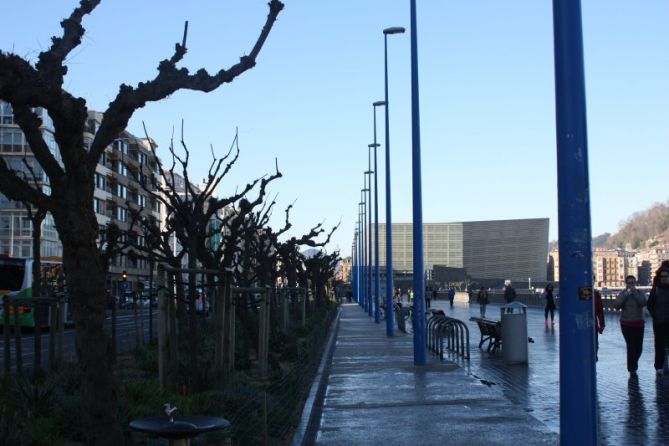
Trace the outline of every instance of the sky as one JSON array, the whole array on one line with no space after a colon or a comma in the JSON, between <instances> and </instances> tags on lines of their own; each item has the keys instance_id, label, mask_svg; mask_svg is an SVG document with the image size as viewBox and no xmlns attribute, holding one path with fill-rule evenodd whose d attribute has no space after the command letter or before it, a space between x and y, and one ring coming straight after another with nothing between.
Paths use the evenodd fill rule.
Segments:
<instances>
[{"instance_id":1,"label":"sky","mask_svg":"<svg viewBox=\"0 0 669 446\"><path fill-rule=\"evenodd\" d=\"M149 104L134 114L127 130L141 137L143 122L165 156L173 134L177 144L183 119L185 141L192 154L191 178L204 177L211 161L210 147L222 157L239 129L240 158L219 189L219 196L227 196L253 179L274 172L275 159L284 177L270 184L269 196L277 199L272 226L281 226L285 208L293 202L291 236L299 236L320 222L328 229L341 222L326 250L350 255L364 173L368 168L368 144L373 142L373 102L384 99L383 28L402 25L408 32L388 37L392 221L406 223L412 220L410 35L409 0L287 0L254 68L211 93L180 91L160 102ZM424 223L533 218L550 218L549 240L557 239L557 187L553 58L552 2L546 0L418 0L417 24L423 216ZM667 0L582 1L588 131L588 146L592 234L614 233L630 214L668 200L666 153L669 147L669 8ZM184 20L189 20L187 54L179 65L194 72L201 67L211 72L231 66L252 49L268 12L266 0L105 0L83 23L87 31L80 46L69 56L65 89L86 99L90 109L104 111L122 83L133 85L155 78L158 62L172 56L174 44L182 40ZM39 52L48 48L51 36L60 34L59 22L78 4L75 0L42 1L24 0L2 8L0 47L35 61ZM377 115L379 182L379 222L385 222L384 112L381 107Z\"/></svg>"}]
</instances>

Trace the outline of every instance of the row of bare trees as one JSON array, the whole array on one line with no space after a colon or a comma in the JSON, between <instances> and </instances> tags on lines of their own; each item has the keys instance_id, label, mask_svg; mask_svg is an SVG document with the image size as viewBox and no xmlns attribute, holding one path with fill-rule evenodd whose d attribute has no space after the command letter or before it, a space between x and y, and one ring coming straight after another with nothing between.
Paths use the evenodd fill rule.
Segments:
<instances>
[{"instance_id":1,"label":"row of bare trees","mask_svg":"<svg viewBox=\"0 0 669 446\"><path fill-rule=\"evenodd\" d=\"M165 263L175 270L186 266L187 278L175 274L177 317L187 329L189 363L193 369L187 376L194 377L186 384L190 391L198 391L198 343L202 339L201 324L198 319L197 298L198 269L222 272L224 300L228 301L232 287L275 287L279 282L289 287L312 287L316 305L322 305L326 299L326 286L333 276L339 257L338 251L328 255L320 251L308 258L299 251L303 247L320 248L327 244L338 225L326 232L322 224L317 224L304 235L281 240L291 227L290 218L291 205L284 210L285 217L280 228L275 230L269 223L277 200L266 200L268 186L282 176L277 165L273 174L257 178L231 195L220 198L215 193L240 155L237 134L228 153L220 159L213 154L207 177L198 186L191 182L188 170L191 151L182 138L180 145L183 156L178 154L173 142L169 146L171 165L166 168L157 156L159 178L149 177L140 186L166 209L165 224L161 227L158 222L142 213L142 209L134 209L131 213L129 234L142 233L144 244L128 243L139 238L126 235L121 237L127 243L118 243L113 251L158 263ZM258 329L255 321L248 317L247 307L256 308L250 304L235 306L236 316L252 346L257 344ZM219 276L213 274L205 283L213 284ZM182 249L174 250L175 239Z\"/></svg>"}]
</instances>

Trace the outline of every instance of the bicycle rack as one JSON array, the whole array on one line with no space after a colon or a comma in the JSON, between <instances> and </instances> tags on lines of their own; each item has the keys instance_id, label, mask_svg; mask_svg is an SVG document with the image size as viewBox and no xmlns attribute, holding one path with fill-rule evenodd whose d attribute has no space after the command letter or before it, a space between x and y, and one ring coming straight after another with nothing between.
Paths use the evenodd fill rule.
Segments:
<instances>
[{"instance_id":1,"label":"bicycle rack","mask_svg":"<svg viewBox=\"0 0 669 446\"><path fill-rule=\"evenodd\" d=\"M446 341L446 347L450 350L469 360L470 354L469 329L465 323L457 319L446 316L443 312L433 312L427 323L427 332L426 343L428 348L443 359L444 347L444 341Z\"/></svg>"}]
</instances>

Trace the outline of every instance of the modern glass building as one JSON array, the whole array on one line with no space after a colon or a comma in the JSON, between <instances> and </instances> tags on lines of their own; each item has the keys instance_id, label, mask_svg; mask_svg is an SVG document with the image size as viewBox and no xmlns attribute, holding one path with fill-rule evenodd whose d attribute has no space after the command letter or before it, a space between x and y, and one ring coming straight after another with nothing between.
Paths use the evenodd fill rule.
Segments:
<instances>
[{"instance_id":1,"label":"modern glass building","mask_svg":"<svg viewBox=\"0 0 669 446\"><path fill-rule=\"evenodd\" d=\"M424 259L425 268L429 270L435 265L440 265L466 269L467 274L474 279L509 279L516 282L539 281L546 281L547 267L549 218L544 218L531 219L501 220L470 222L440 223L425 223L423 227ZM413 267L413 229L411 223L397 223L392 225L393 267L394 271L411 271ZM379 223L379 264L385 267L386 249L385 237L387 225Z\"/></svg>"}]
</instances>

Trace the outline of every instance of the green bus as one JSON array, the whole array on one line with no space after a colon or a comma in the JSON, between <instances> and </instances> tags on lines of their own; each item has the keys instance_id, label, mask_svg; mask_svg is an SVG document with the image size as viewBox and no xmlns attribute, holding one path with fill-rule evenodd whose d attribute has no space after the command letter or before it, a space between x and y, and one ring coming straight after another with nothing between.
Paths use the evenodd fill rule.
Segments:
<instances>
[{"instance_id":1,"label":"green bus","mask_svg":"<svg viewBox=\"0 0 669 446\"><path fill-rule=\"evenodd\" d=\"M15 258L0 256L0 326L4 326L4 307L3 296L7 295L13 298L33 298L33 259L27 258ZM59 294L66 296L65 278L61 259L56 257L47 257L40 261L41 282L43 295L52 297ZM38 311L36 305L31 302L26 302L26 305L9 306L9 325L14 325L14 310L18 308L20 326L25 327L46 326L50 319L47 311ZM66 297L64 301L65 306L64 311L66 322L69 318L69 303Z\"/></svg>"}]
</instances>

